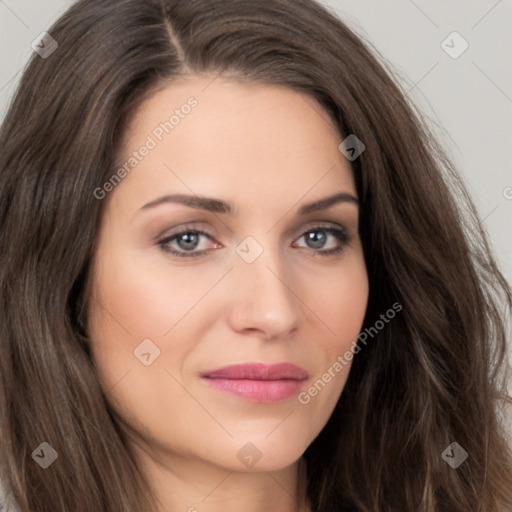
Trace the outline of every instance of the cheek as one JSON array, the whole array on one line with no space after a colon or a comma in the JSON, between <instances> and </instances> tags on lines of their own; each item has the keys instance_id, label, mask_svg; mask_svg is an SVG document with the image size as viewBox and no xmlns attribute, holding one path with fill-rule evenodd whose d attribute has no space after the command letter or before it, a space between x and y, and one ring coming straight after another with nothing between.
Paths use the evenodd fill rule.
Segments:
<instances>
[{"instance_id":1,"label":"cheek","mask_svg":"<svg viewBox=\"0 0 512 512\"><path fill-rule=\"evenodd\" d=\"M142 258L139 252L125 248L121 251L115 249L123 245L112 237L111 242L102 244L93 273L92 296L88 327L91 341L91 351L105 390L110 389L129 372L128 380L132 389L137 389L130 396L150 397L155 389L167 389L172 383L166 370L179 375L183 363L201 340L203 331L217 318L214 311L217 301L207 294L223 274L223 269L208 272L197 267L181 268L171 266L165 256L155 251L154 256ZM151 364L147 367L138 357L149 352ZM140 404L152 404L152 400L143 397ZM157 372L163 374L157 378Z\"/></svg>"},{"instance_id":2,"label":"cheek","mask_svg":"<svg viewBox=\"0 0 512 512\"><path fill-rule=\"evenodd\" d=\"M304 408L312 419L311 423L312 433L317 434L328 420L343 390L351 368L354 348L364 320L369 292L369 284L362 252L353 254L344 261L345 266L342 271L323 276L317 276L315 285L303 284L303 295L309 298L307 302L316 318L316 333L321 331L329 334L317 337L319 358L315 373L310 380L308 387L298 397L298 401Z\"/></svg>"},{"instance_id":3,"label":"cheek","mask_svg":"<svg viewBox=\"0 0 512 512\"><path fill-rule=\"evenodd\" d=\"M100 314L106 323L103 327L120 333L122 337L129 333L132 339L161 338L171 330L196 307L215 280L205 275L199 270L193 271L174 268L160 255L153 260L143 260L136 252L119 254L109 250L109 257L102 260L102 265L98 266L93 294L103 310Z\"/></svg>"},{"instance_id":4,"label":"cheek","mask_svg":"<svg viewBox=\"0 0 512 512\"><path fill-rule=\"evenodd\" d=\"M335 353L345 352L358 335L362 326L366 310L369 292L368 278L363 256L361 250L355 250L348 254L338 269L325 271L314 275L310 280L306 276L302 281L302 296L307 298L306 302L317 318L317 325L324 325L323 331L331 334L325 337L323 347L331 356Z\"/></svg>"},{"instance_id":5,"label":"cheek","mask_svg":"<svg viewBox=\"0 0 512 512\"><path fill-rule=\"evenodd\" d=\"M160 262L152 265L140 261L134 253L114 250L114 244L104 246L95 268L88 328L91 341L91 352L102 386L109 401L120 416L135 430L149 437L155 434L155 439L175 438L180 440L183 432L193 432L191 424L184 425L185 417L178 413L190 408L190 397L172 376L176 376L181 381L179 367L194 346L195 333L188 334L182 330L199 299L208 289L206 282L202 285L182 272L170 272L168 264L164 269ZM201 410L193 412L198 416L192 424L198 426L202 425ZM145 353L149 353L150 364L146 366L143 362ZM143 352L138 348L142 346L146 347Z\"/></svg>"}]
</instances>

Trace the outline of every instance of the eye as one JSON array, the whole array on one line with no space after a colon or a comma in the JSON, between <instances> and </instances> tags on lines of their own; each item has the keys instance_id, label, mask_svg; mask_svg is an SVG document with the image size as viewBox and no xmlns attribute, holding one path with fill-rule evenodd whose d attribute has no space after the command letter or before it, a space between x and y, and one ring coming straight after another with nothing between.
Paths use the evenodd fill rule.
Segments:
<instances>
[{"instance_id":1,"label":"eye","mask_svg":"<svg viewBox=\"0 0 512 512\"><path fill-rule=\"evenodd\" d=\"M332 226L323 226L319 225L312 228L305 232L299 239L304 239L308 247L323 256L331 255L341 252L350 241L350 237L344 228L336 228ZM329 238L336 244L332 247L322 250L317 249L323 249L329 240Z\"/></svg>"},{"instance_id":2,"label":"eye","mask_svg":"<svg viewBox=\"0 0 512 512\"><path fill-rule=\"evenodd\" d=\"M346 245L350 242L350 238L345 229L333 227L332 225L325 226L321 225L312 228L303 233L298 240L303 239L306 241L307 247L315 253L326 256L341 252ZM197 250L201 245L201 238L214 240L209 234L199 229L194 229L185 227L180 231L173 233L159 241L158 244L164 251L174 256L181 257L196 257L204 255L208 249ZM323 249L329 240L335 244L334 247ZM222 247L219 243L214 242L216 248Z\"/></svg>"},{"instance_id":3,"label":"eye","mask_svg":"<svg viewBox=\"0 0 512 512\"><path fill-rule=\"evenodd\" d=\"M178 232L170 235L159 241L158 244L165 251L175 256L182 257L193 257L202 255L205 251L191 252L195 251L200 244L200 238L205 237L211 239L210 235L201 230L186 228ZM180 250L174 250L169 248L173 242L175 243L174 247L176 247Z\"/></svg>"}]
</instances>

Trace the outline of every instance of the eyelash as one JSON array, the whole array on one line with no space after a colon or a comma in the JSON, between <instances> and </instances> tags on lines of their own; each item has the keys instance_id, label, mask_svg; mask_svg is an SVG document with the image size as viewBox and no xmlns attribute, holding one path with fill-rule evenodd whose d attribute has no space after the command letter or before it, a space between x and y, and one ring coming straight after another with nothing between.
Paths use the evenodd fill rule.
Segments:
<instances>
[{"instance_id":1,"label":"eyelash","mask_svg":"<svg viewBox=\"0 0 512 512\"><path fill-rule=\"evenodd\" d=\"M345 229L340 228L336 228L332 226L317 225L303 233L299 238L299 239L303 238L306 234L313 232L322 231L332 235L340 242L339 246L333 249L325 250L324 251L320 250L310 249L313 253L318 253L323 256L329 256L340 253L345 248L343 247L349 244L351 239ZM193 234L202 235L210 239L212 238L209 234L199 229L187 228L186 227L178 232L172 234L157 242L157 243L165 252L178 257L190 258L202 256L206 251L193 252L187 251L177 251L166 248L167 245L174 240L185 234Z\"/></svg>"}]
</instances>

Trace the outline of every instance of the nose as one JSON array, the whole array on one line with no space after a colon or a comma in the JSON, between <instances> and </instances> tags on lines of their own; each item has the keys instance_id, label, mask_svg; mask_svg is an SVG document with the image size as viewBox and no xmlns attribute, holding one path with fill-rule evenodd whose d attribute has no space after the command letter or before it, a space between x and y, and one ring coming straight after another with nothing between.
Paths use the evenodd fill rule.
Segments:
<instances>
[{"instance_id":1,"label":"nose","mask_svg":"<svg viewBox=\"0 0 512 512\"><path fill-rule=\"evenodd\" d=\"M236 284L232 299L232 308L230 314L230 321L232 328L238 332L250 332L268 339L288 337L297 327L300 316L300 300L293 288L293 279L290 268L285 266L279 256L277 250L272 251L265 249L262 255L252 263L248 263L239 258L233 271L233 278Z\"/></svg>"}]
</instances>

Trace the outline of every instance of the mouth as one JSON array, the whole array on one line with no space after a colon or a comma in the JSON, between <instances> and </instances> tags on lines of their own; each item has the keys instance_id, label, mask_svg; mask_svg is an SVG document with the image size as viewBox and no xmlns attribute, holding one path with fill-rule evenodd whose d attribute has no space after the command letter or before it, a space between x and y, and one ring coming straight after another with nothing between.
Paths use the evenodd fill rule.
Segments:
<instances>
[{"instance_id":1,"label":"mouth","mask_svg":"<svg viewBox=\"0 0 512 512\"><path fill-rule=\"evenodd\" d=\"M261 363L250 363L230 366L201 373L201 380L219 391L240 397L253 402L266 403L273 403L287 399L299 392L308 376L307 372L303 369L290 363L284 363L269 365Z\"/></svg>"}]
</instances>

